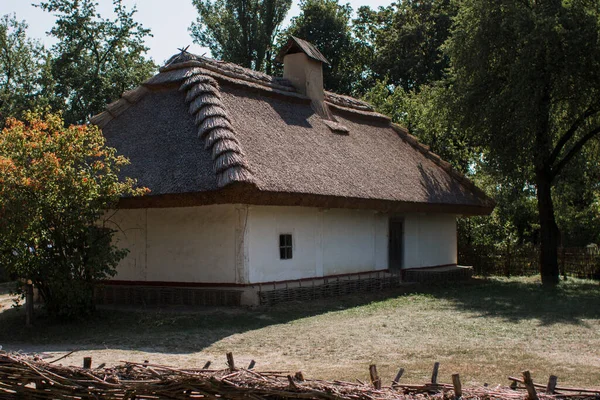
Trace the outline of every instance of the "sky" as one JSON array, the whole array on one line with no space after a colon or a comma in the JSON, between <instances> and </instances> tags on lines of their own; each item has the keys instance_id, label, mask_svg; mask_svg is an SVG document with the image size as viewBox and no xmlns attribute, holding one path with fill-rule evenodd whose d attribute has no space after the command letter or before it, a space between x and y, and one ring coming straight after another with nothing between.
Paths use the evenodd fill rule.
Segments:
<instances>
[{"instance_id":1,"label":"sky","mask_svg":"<svg viewBox=\"0 0 600 400\"><path fill-rule=\"evenodd\" d=\"M161 66L172 55L178 53L178 48L189 46L188 52L210 56L210 49L193 44L188 29L192 22L196 19L197 13L190 0L123 0L124 4L129 8L135 5L138 11L134 18L145 27L151 29L153 36L147 39L148 55ZM55 19L52 15L32 6L32 0L0 0L0 15L15 13L18 20L25 20L29 26L27 33L29 37L39 39L47 46L51 46L54 41L45 34L51 29ZM349 2L354 10L363 5L368 5L374 8L391 4L393 0L350 0ZM99 4L98 12L107 17L112 14L112 0L98 0ZM290 18L299 14L298 0L294 0L284 25L288 24Z\"/></svg>"}]
</instances>

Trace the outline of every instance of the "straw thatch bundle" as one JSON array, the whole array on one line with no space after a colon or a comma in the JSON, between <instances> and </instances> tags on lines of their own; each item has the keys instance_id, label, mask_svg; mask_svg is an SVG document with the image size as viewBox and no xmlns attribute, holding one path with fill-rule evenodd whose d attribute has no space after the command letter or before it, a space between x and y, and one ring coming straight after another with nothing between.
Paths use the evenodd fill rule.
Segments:
<instances>
[{"instance_id":1,"label":"straw thatch bundle","mask_svg":"<svg viewBox=\"0 0 600 400\"><path fill-rule=\"evenodd\" d=\"M235 135L234 129L230 122L229 116L222 101L217 81L211 77L203 74L200 69L191 69L193 73L187 72L186 79L180 87L181 91L186 92L186 100L189 104L189 113L193 116L198 129L198 137L206 142L204 148L211 151L218 187L223 187L233 182L253 182L253 177L240 145ZM206 140L207 136L214 131L231 133L227 135L222 135L211 140Z\"/></svg>"}]
</instances>

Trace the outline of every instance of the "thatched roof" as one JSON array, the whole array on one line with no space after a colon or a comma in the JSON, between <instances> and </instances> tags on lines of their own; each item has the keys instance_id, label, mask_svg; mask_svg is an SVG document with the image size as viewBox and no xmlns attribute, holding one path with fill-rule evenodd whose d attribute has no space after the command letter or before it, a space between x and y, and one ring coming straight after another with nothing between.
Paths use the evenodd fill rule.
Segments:
<instances>
[{"instance_id":1,"label":"thatched roof","mask_svg":"<svg viewBox=\"0 0 600 400\"><path fill-rule=\"evenodd\" d=\"M172 58L160 72L135 90L126 93L91 121L102 128L109 144L132 161L123 171L151 190L151 195L142 201L125 200L129 207L141 204L153 206L218 203L286 204L394 210L432 210L465 214L488 214L495 204L481 191L402 128L391 123L389 118L374 111L369 104L353 98L326 92L325 101L335 120L324 120L315 113L308 98L298 93L288 81L228 63L183 53Z\"/></svg>"}]
</instances>

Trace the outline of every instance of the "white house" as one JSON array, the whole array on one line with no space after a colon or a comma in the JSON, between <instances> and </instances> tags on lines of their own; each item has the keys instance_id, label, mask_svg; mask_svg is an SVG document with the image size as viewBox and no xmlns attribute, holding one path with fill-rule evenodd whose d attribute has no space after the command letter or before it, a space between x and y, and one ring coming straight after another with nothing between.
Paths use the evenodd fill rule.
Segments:
<instances>
[{"instance_id":1,"label":"white house","mask_svg":"<svg viewBox=\"0 0 600 400\"><path fill-rule=\"evenodd\" d=\"M457 265L456 216L489 214L495 205L485 194L409 134L363 101L324 91L322 66L327 60L311 44L293 37L279 55L284 65L284 78L273 77L235 65L185 53L174 56L153 78L124 95L91 121L102 128L108 143L132 161L123 172L151 190L147 197L122 199L113 221L119 228L118 243L131 251L118 267L118 274L103 291L103 301L199 304L254 304L331 295L359 290L371 290L397 283L406 269Z\"/></svg>"}]
</instances>

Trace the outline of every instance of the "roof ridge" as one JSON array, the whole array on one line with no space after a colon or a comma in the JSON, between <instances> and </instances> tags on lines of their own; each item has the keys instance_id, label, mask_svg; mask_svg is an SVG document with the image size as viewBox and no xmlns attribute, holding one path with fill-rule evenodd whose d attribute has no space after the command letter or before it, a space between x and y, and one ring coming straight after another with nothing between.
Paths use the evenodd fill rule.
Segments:
<instances>
[{"instance_id":1,"label":"roof ridge","mask_svg":"<svg viewBox=\"0 0 600 400\"><path fill-rule=\"evenodd\" d=\"M213 59L184 52L171 57L164 66L159 69L159 74L153 76L134 89L123 93L121 98L110 104L106 107L106 111L92 117L90 122L101 127L105 125L143 97L148 91L148 87L181 82L194 74L200 73L235 84L242 85L286 96L309 100L306 96L298 92L287 79L273 76L228 62ZM376 112L374 107L363 100L325 90L324 93L326 102L342 110L376 118L386 117Z\"/></svg>"},{"instance_id":2,"label":"roof ridge","mask_svg":"<svg viewBox=\"0 0 600 400\"><path fill-rule=\"evenodd\" d=\"M186 52L172 57L164 66L159 69L160 73L177 69L186 68L192 66L200 66L221 74L234 78L246 80L252 82L274 87L283 91L297 92L288 80L282 77L277 77L269 75L260 71L256 71L233 63L196 55Z\"/></svg>"},{"instance_id":3,"label":"roof ridge","mask_svg":"<svg viewBox=\"0 0 600 400\"><path fill-rule=\"evenodd\" d=\"M284 95L293 95L305 97L296 91L292 84L286 78L272 76L265 73L247 68L234 63L218 60L185 52L180 54L175 55L168 60L164 67L159 69L160 73L164 73L179 69L198 67L223 75L228 78L236 79L264 86L268 88L283 92ZM340 94L325 90L325 100L332 104L344 107L348 109L354 110L374 112L375 108L369 103L351 96Z\"/></svg>"},{"instance_id":4,"label":"roof ridge","mask_svg":"<svg viewBox=\"0 0 600 400\"><path fill-rule=\"evenodd\" d=\"M417 137L409 133L409 130L396 123L391 123L392 128L396 132L410 145L442 169L461 184L475 194L483 199L487 206L494 207L496 202L481 189L475 185L472 181L463 174L452 167L450 163L444 160L438 155L431 151L429 146L420 142Z\"/></svg>"},{"instance_id":5,"label":"roof ridge","mask_svg":"<svg viewBox=\"0 0 600 400\"><path fill-rule=\"evenodd\" d=\"M325 100L331 103L347 108L355 109L363 111L375 112L375 107L371 105L371 104L360 99L355 98L351 96L340 94L333 92L329 91L325 91Z\"/></svg>"}]
</instances>

